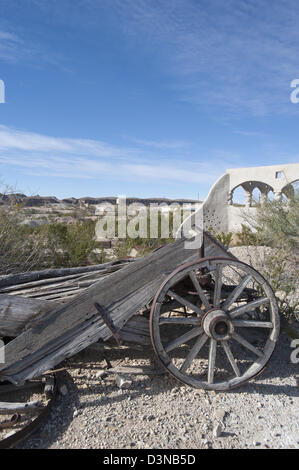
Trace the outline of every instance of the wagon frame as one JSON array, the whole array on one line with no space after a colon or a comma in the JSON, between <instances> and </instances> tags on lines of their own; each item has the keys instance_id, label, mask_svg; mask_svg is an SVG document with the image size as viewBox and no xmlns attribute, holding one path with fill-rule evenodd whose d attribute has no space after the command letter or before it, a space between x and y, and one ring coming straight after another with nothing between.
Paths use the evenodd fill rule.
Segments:
<instances>
[{"instance_id":1,"label":"wagon frame","mask_svg":"<svg viewBox=\"0 0 299 470\"><path fill-rule=\"evenodd\" d=\"M18 385L40 375L98 340L106 341L113 336L119 343L125 324L143 307L147 307L152 346L163 367L178 380L190 386L213 390L229 390L253 378L263 370L270 359L279 335L279 314L274 294L269 284L256 270L232 256L209 232L202 231L200 248L191 249L187 246L188 240L181 238L141 259L127 265L94 284L65 305L54 308L39 317L19 335L4 347L5 363L0 365L0 381L8 381Z\"/></svg>"}]
</instances>

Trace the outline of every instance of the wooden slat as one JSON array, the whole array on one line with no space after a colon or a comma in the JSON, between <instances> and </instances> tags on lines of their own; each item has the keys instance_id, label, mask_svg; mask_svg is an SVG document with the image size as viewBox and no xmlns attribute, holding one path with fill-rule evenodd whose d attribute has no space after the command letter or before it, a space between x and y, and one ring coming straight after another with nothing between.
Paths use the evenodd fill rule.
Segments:
<instances>
[{"instance_id":1,"label":"wooden slat","mask_svg":"<svg viewBox=\"0 0 299 470\"><path fill-rule=\"evenodd\" d=\"M4 275L0 276L0 289L8 286L15 286L19 284L51 278L65 276L75 274L86 273L94 271L103 270L113 266L113 267L124 264L128 264L135 261L135 259L130 260L122 260L109 262L98 265L86 266L82 267L66 268L61 268L47 269L45 270L28 272L16 274L12 274Z\"/></svg>"},{"instance_id":2,"label":"wooden slat","mask_svg":"<svg viewBox=\"0 0 299 470\"><path fill-rule=\"evenodd\" d=\"M20 296L13 296L1 294L0 297L0 337L16 337L23 331L25 327L29 327L31 322L36 318L46 312L55 307L55 304L51 303L47 303L44 301L24 298Z\"/></svg>"},{"instance_id":3,"label":"wooden slat","mask_svg":"<svg viewBox=\"0 0 299 470\"><path fill-rule=\"evenodd\" d=\"M105 340L111 337L111 333L94 307L96 301L109 312L115 326L119 329L143 306L149 304L161 283L165 273L171 271L181 264L192 260L198 257L198 251L185 249L184 244L185 240L181 239L164 247L142 259L138 259L105 278L100 280L80 294L68 303L44 314L38 324L23 333L5 346L5 363L0 365L0 380L20 381L37 376L55 365L66 357L73 355L99 339Z\"/></svg>"}]
</instances>

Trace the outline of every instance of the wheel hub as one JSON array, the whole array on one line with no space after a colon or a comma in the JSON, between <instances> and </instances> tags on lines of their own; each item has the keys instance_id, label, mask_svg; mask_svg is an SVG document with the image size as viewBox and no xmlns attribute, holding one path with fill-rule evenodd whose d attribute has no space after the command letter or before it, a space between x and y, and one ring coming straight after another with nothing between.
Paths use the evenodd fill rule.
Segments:
<instances>
[{"instance_id":1,"label":"wheel hub","mask_svg":"<svg viewBox=\"0 0 299 470\"><path fill-rule=\"evenodd\" d=\"M227 314L221 309L216 308L208 311L204 316L202 320L202 327L205 333L211 338L222 341L227 340L232 336L234 330L232 322Z\"/></svg>"}]
</instances>

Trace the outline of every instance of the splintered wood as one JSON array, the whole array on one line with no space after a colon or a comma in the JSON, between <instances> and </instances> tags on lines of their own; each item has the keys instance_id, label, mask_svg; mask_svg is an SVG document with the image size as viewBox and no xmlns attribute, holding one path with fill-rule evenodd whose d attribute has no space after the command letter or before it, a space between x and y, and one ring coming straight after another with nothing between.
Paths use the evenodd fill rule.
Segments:
<instances>
[{"instance_id":1,"label":"splintered wood","mask_svg":"<svg viewBox=\"0 0 299 470\"><path fill-rule=\"evenodd\" d=\"M104 318L95 307L95 303L99 304L111 321L116 332L129 340L139 335L140 342L145 344L149 341L148 330L144 318L137 320L135 314L143 308L150 305L156 292L167 275L184 263L192 261L199 257L199 249L190 249L190 246L186 247L186 239L182 238L163 247L144 258L136 259L132 262L107 263L103 266L91 267L90 271L105 274L92 284L66 303L58 305L52 305L50 309L41 303L32 304L21 317L22 303L21 299L17 315L19 326L26 329L0 350L5 355L5 362L0 364L0 382L6 380L20 385L29 379L40 376L48 370L99 340L107 341L113 335ZM12 279L7 276L0 280L0 286L4 292L7 311L0 306L1 323L5 324L6 313L14 310L7 297L11 292L24 294L26 280L32 283L30 289L34 289L33 296L37 295L37 289L48 286L46 279L56 275L55 283L60 283L59 277L63 275L71 276L81 274L85 268L72 268L68 270L56 270L41 280L40 273L26 273L22 275L14 275L15 289L10 290ZM224 247L208 234L204 233L205 256L226 255ZM26 324L31 306L34 310L33 323ZM12 324L8 321L5 326L11 335ZM44 296L42 290L42 300L49 297L49 292ZM128 321L135 316L135 320L129 326ZM41 299L30 299L39 302ZM37 282L41 284L32 285Z\"/></svg>"},{"instance_id":2,"label":"splintered wood","mask_svg":"<svg viewBox=\"0 0 299 470\"><path fill-rule=\"evenodd\" d=\"M146 257L130 263L121 269L101 279L66 304L57 307L41 315L36 324L8 343L5 347L5 363L0 365L0 380L8 380L15 383L22 383L30 378L36 377L100 339L105 340L109 339L112 334L95 307L95 302L99 303L109 314L116 328L120 331L129 319L142 307L150 303L165 275L183 263L196 258L199 250L189 250L184 248L185 240L181 239L171 244L167 245Z\"/></svg>"}]
</instances>

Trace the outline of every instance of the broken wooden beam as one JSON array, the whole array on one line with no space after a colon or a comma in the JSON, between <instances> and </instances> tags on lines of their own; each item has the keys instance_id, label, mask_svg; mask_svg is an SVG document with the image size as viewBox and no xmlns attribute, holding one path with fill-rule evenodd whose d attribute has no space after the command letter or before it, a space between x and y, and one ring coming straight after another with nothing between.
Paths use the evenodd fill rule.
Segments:
<instances>
[{"instance_id":1,"label":"broken wooden beam","mask_svg":"<svg viewBox=\"0 0 299 470\"><path fill-rule=\"evenodd\" d=\"M25 283L49 279L49 278L62 277L70 275L77 274L89 273L95 271L101 271L106 270L110 268L120 268L124 265L130 264L136 260L134 259L127 259L123 260L113 261L97 265L79 267L67 268L59 268L47 269L39 271L33 271L16 274L9 274L0 276L0 289L10 286L15 286L19 284L25 284Z\"/></svg>"},{"instance_id":2,"label":"broken wooden beam","mask_svg":"<svg viewBox=\"0 0 299 470\"><path fill-rule=\"evenodd\" d=\"M17 383L39 376L45 371L54 367L63 360L75 354L100 339L105 341L111 337L111 332L97 311L94 305L96 302L103 306L109 313L116 328L120 331L131 317L141 308L149 304L160 286L165 276L183 263L196 259L198 255L198 250L185 249L185 239L180 239L143 258L138 259L90 286L68 303L57 307L42 315L41 320L35 325L10 342L4 347L5 363L0 365L0 380L7 380Z\"/></svg>"},{"instance_id":3,"label":"broken wooden beam","mask_svg":"<svg viewBox=\"0 0 299 470\"><path fill-rule=\"evenodd\" d=\"M54 308L56 304L35 299L24 298L19 296L12 296L0 294L0 337L16 337L27 327L29 328L31 322L36 318Z\"/></svg>"},{"instance_id":4,"label":"broken wooden beam","mask_svg":"<svg viewBox=\"0 0 299 470\"><path fill-rule=\"evenodd\" d=\"M20 403L4 402L0 402L0 414L6 414L14 412L21 412L19 411L25 412L29 412L35 410L39 410L44 407L40 401L31 401L33 402Z\"/></svg>"},{"instance_id":5,"label":"broken wooden beam","mask_svg":"<svg viewBox=\"0 0 299 470\"><path fill-rule=\"evenodd\" d=\"M135 367L127 366L121 366L117 367L114 367L106 369L104 369L104 373L108 374L133 375L163 375L167 372L166 371L165 369L152 369L151 367L143 366L133 366Z\"/></svg>"},{"instance_id":6,"label":"broken wooden beam","mask_svg":"<svg viewBox=\"0 0 299 470\"><path fill-rule=\"evenodd\" d=\"M149 305L164 279L175 269L185 263L192 262L199 258L199 248L190 249L190 244L185 245L187 239L181 238L172 243L165 246L145 257L136 259L117 271L101 279L67 303L54 308L42 315L33 326L0 349L0 353L5 357L5 362L0 364L0 381L8 380L13 383L20 384L31 378L38 377L44 372L54 367L65 359L70 357L101 339L105 341L112 337L112 333L95 307L95 303L100 304L109 314L117 331L121 331L127 322L142 308ZM225 248L205 232L204 237L204 256L223 256L227 255Z\"/></svg>"}]
</instances>

